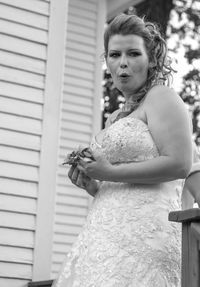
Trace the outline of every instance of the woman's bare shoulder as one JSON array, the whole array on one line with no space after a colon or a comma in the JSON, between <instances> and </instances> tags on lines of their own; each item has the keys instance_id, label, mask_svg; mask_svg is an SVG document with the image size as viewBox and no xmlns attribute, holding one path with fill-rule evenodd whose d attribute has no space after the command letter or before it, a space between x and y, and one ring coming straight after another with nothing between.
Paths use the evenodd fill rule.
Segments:
<instances>
[{"instance_id":1,"label":"woman's bare shoulder","mask_svg":"<svg viewBox=\"0 0 200 287\"><path fill-rule=\"evenodd\" d=\"M146 102L145 100L146 107L150 106L152 108L158 106L163 106L174 105L182 106L184 109L185 107L184 103L180 96L176 93L174 89L167 86L161 85L156 85L149 90L146 97Z\"/></svg>"}]
</instances>

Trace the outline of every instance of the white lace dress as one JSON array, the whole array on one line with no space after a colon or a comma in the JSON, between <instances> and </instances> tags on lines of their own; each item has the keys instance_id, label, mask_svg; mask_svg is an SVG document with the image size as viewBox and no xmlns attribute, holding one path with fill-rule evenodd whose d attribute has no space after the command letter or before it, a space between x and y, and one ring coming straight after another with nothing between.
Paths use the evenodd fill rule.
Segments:
<instances>
[{"instance_id":1,"label":"white lace dress","mask_svg":"<svg viewBox=\"0 0 200 287\"><path fill-rule=\"evenodd\" d=\"M99 190L95 197L82 231L67 257L54 287L180 287L180 248L181 244L180 225L168 221L169 211L181 209L181 195L183 180L178 180L159 184L134 184L107 182L102 182ZM113 164L122 162L145 161L158 156L158 151L146 124L140 120L131 117L127 117L119 120L110 126L105 133L101 148L94 140L91 144L92 149L100 148L103 154Z\"/></svg>"}]
</instances>

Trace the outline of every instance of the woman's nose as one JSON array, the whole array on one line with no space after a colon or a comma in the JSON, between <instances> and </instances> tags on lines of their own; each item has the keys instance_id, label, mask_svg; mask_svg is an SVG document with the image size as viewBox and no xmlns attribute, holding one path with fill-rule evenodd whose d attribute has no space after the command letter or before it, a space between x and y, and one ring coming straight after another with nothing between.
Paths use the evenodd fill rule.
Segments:
<instances>
[{"instance_id":1,"label":"woman's nose","mask_svg":"<svg viewBox=\"0 0 200 287\"><path fill-rule=\"evenodd\" d=\"M122 55L120 63L120 66L122 69L127 68L128 64L127 59L125 55Z\"/></svg>"}]
</instances>

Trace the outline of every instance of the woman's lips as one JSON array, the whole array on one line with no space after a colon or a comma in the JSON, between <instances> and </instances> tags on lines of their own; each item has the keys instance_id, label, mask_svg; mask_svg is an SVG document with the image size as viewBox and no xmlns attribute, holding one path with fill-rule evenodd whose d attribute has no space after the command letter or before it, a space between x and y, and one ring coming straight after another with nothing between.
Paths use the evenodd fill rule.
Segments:
<instances>
[{"instance_id":1,"label":"woman's lips","mask_svg":"<svg viewBox=\"0 0 200 287\"><path fill-rule=\"evenodd\" d=\"M130 75L125 73L121 74L120 73L119 77L121 81L127 81L130 77Z\"/></svg>"}]
</instances>

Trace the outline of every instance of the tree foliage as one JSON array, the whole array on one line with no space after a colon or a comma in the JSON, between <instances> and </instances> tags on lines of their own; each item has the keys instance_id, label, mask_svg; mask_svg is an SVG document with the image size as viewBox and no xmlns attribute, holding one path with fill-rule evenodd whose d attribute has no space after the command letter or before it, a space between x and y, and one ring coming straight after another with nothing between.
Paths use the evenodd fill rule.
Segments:
<instances>
[{"instance_id":1,"label":"tree foliage","mask_svg":"<svg viewBox=\"0 0 200 287\"><path fill-rule=\"evenodd\" d=\"M124 13L135 13L140 16L144 16L148 20L157 23L161 28L161 32L165 38L171 40L172 46L170 49L171 55L175 60L180 50L184 52L184 57L188 64L188 68L185 74L184 74L180 89L178 92L188 107L191 113L193 122L193 131L195 140L198 145L200 145L200 80L200 21L200 4L199 0L145 0L135 7L131 7ZM104 101L103 122L103 126L109 114L119 107L124 102L124 98L118 90L114 88L111 78L106 69L105 68L104 77Z\"/></svg>"},{"instance_id":2,"label":"tree foliage","mask_svg":"<svg viewBox=\"0 0 200 287\"><path fill-rule=\"evenodd\" d=\"M184 75L181 87L179 94L187 105L192 115L193 127L194 138L198 146L200 146L200 79L200 14L200 4L199 0L180 0L175 2L174 8L171 12L171 18L168 24L168 28L167 35L169 38L174 36L174 43L173 52L175 56L181 49L184 50L184 57L188 64L188 69Z\"/></svg>"}]
</instances>

